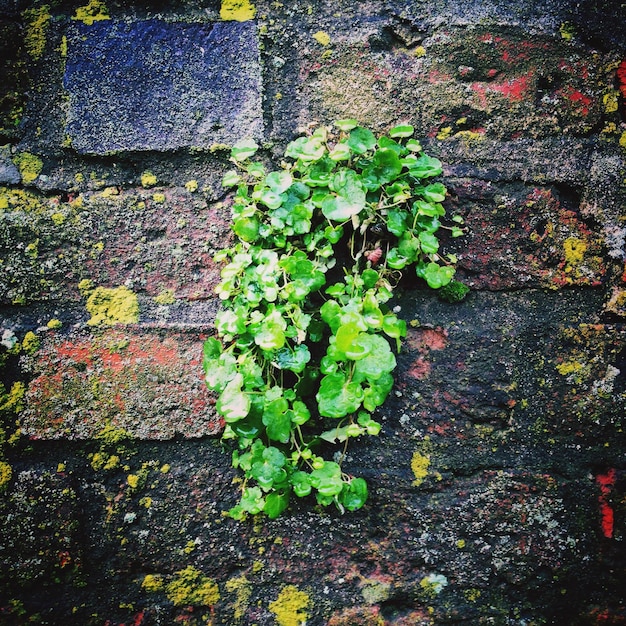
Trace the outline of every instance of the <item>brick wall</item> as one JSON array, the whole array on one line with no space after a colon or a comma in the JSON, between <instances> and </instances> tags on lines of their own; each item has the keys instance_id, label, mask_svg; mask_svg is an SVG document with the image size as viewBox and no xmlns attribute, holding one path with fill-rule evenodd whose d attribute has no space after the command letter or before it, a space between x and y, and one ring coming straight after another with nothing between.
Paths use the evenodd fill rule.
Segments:
<instances>
[{"instance_id":1,"label":"brick wall","mask_svg":"<svg viewBox=\"0 0 626 626\"><path fill-rule=\"evenodd\" d=\"M194 624L251 625L626 624L626 466L624 426L626 395L626 213L626 14L622 2L471 1L234 1L114 3L0 1L0 309L2 340L0 359L0 624ZM473 290L464 302L449 305L418 285L407 285L396 302L410 330L399 359L395 390L380 411L381 436L350 447L347 469L368 479L371 495L363 510L343 515L302 502L278 519L234 522L221 514L237 501L238 477L218 438L222 427L201 377L201 347L220 304L212 292L220 274L212 255L229 242L229 198L220 187L230 145L246 135L263 144L263 157L277 163L287 143L314 122L327 122L353 116L377 132L403 121L413 124L429 153L442 159L449 207L465 217L469 233L453 243L459 258L458 277Z\"/></svg>"}]
</instances>

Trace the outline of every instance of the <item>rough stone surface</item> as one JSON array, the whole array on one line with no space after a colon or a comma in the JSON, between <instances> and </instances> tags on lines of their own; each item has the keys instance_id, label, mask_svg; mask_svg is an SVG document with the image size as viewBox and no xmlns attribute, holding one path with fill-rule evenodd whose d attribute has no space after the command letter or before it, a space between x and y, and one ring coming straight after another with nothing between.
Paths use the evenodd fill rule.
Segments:
<instances>
[{"instance_id":1,"label":"rough stone surface","mask_svg":"<svg viewBox=\"0 0 626 626\"><path fill-rule=\"evenodd\" d=\"M183 24L155 19L139 22L105 20L73 28L68 35L68 53L64 81L70 100L66 130L73 148L81 153L104 154L116 151L171 150L182 148L208 148L215 143L233 143L243 135L259 138L262 134L261 88L258 45L254 23Z\"/></svg>"},{"instance_id":2,"label":"rough stone surface","mask_svg":"<svg viewBox=\"0 0 626 626\"><path fill-rule=\"evenodd\" d=\"M33 3L0 2L4 81L0 92L0 294L0 624L102 625L325 626L606 626L626 623L626 221L626 50L623 3L609 0L369 1L138 2ZM227 147L246 134L262 139L261 159L275 167L286 144L313 123L338 117L354 117L377 131L402 121L413 123L427 152L443 161L448 210L466 217L466 236L442 241L445 251L459 255L458 276L472 291L460 304L444 303L415 279L403 279L394 305L408 325L392 392L378 412L381 436L351 443L343 468L368 480L370 496L365 508L343 515L303 499L277 519L233 520L223 515L237 500L241 483L202 379L201 348L221 304L212 291L220 272L212 253L230 244L230 196L219 183L229 164ZM137 301L137 322L91 327L86 299L98 286ZM220 21L221 8L245 19L242 23Z\"/></svg>"},{"instance_id":3,"label":"rough stone surface","mask_svg":"<svg viewBox=\"0 0 626 626\"><path fill-rule=\"evenodd\" d=\"M211 410L208 390L202 385L201 356L201 337L169 333L163 338L157 332L135 331L128 329L124 331L55 337L45 341L39 349L28 393L29 408L22 415L22 427L25 434L38 439L85 439L96 436L105 428L113 427L139 439L168 439L178 435L194 437L216 434L222 426Z\"/></svg>"}]
</instances>

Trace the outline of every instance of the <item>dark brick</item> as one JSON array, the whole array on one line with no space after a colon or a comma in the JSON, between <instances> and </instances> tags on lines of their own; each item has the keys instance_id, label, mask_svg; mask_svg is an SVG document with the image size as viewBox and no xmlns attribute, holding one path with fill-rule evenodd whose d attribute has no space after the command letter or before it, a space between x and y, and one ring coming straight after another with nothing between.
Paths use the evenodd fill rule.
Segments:
<instances>
[{"instance_id":1,"label":"dark brick","mask_svg":"<svg viewBox=\"0 0 626 626\"><path fill-rule=\"evenodd\" d=\"M255 22L188 24L154 19L138 22L103 20L90 25L78 24L68 34L68 55L64 81L71 98L66 130L74 148L81 153L105 154L113 151L168 150L188 147L207 148L216 143L232 143L243 136L261 137L262 131L259 49Z\"/></svg>"}]
</instances>

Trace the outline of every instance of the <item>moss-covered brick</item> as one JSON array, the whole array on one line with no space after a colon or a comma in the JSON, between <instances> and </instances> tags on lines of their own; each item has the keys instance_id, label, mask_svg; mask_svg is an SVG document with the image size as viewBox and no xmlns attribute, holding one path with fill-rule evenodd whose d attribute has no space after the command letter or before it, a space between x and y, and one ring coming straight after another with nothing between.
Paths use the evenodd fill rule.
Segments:
<instances>
[{"instance_id":1,"label":"moss-covered brick","mask_svg":"<svg viewBox=\"0 0 626 626\"><path fill-rule=\"evenodd\" d=\"M140 439L166 439L178 434L190 437L213 434L220 430L221 425L211 409L209 397L202 380L200 339L187 334L169 333L165 336L147 331L131 330L127 328L104 333L59 335L45 337L35 359L34 376L27 390L27 407L23 414L22 429L29 437L49 439L84 439L96 435L104 424L110 423Z\"/></svg>"}]
</instances>

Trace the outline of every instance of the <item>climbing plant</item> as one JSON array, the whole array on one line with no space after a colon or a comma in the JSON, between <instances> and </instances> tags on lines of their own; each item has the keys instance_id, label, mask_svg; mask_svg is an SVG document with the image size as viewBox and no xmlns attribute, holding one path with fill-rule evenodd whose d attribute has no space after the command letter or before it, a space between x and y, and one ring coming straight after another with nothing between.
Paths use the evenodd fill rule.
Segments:
<instances>
[{"instance_id":1,"label":"climbing plant","mask_svg":"<svg viewBox=\"0 0 626 626\"><path fill-rule=\"evenodd\" d=\"M204 368L208 387L217 393L216 410L226 423L222 439L234 443L231 463L243 473L241 500L228 512L235 520L262 512L275 519L288 505L290 498L313 495L320 506L335 504L341 511L359 509L369 495L365 479L345 474L342 465L349 439L379 433L381 426L374 415L393 387L397 353L407 326L387 305L404 270L411 267L430 288L465 287L454 280L456 258L441 251L438 236L446 228L453 238L462 235L462 219L457 215L444 225L446 186L434 180L442 171L441 162L424 153L411 125L398 125L379 138L353 120L341 120L328 127L322 126L288 144L279 169L268 172L262 162L253 159L259 147L252 139L239 142L231 150L232 169L223 176L223 186L233 190L232 214L235 243L215 256L223 265L217 292L224 305L215 318L216 335L204 343Z\"/></svg>"}]
</instances>

